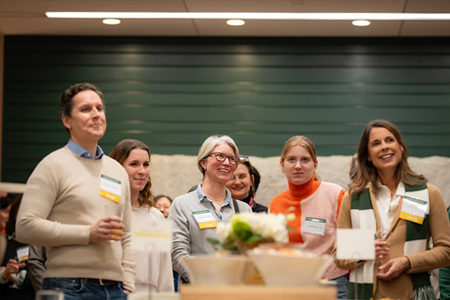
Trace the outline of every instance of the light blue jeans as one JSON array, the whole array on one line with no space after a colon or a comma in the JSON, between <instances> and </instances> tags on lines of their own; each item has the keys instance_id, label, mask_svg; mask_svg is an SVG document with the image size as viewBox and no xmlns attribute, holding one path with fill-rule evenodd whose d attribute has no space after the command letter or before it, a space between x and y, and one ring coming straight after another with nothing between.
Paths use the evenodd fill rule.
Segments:
<instances>
[{"instance_id":1,"label":"light blue jeans","mask_svg":"<svg viewBox=\"0 0 450 300\"><path fill-rule=\"evenodd\" d=\"M329 280L331 281L335 281L336 282L336 286L338 291L337 296L338 296L337 299L347 299L348 280L348 274L347 274L340 277L333 279Z\"/></svg>"},{"instance_id":2,"label":"light blue jeans","mask_svg":"<svg viewBox=\"0 0 450 300\"><path fill-rule=\"evenodd\" d=\"M122 284L118 283L117 285L103 286L98 283L92 282L82 278L44 278L42 286L42 290L59 290L64 292L64 299L67 300L126 300L127 296L122 288Z\"/></svg>"}]
</instances>

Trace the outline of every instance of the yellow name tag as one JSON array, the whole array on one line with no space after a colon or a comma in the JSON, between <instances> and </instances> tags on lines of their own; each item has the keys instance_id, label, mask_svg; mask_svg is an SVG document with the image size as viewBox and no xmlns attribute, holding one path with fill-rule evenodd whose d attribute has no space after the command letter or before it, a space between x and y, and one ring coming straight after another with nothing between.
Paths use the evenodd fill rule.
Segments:
<instances>
[{"instance_id":1,"label":"yellow name tag","mask_svg":"<svg viewBox=\"0 0 450 300\"><path fill-rule=\"evenodd\" d=\"M409 221L422 225L428 208L428 202L420 199L418 199L404 195L403 201L401 209L400 218Z\"/></svg>"},{"instance_id":2,"label":"yellow name tag","mask_svg":"<svg viewBox=\"0 0 450 300\"><path fill-rule=\"evenodd\" d=\"M202 210L204 211L200 211L192 212L192 213L198 224L200 228L201 229L217 228L217 223L216 221L209 210Z\"/></svg>"},{"instance_id":3,"label":"yellow name tag","mask_svg":"<svg viewBox=\"0 0 450 300\"><path fill-rule=\"evenodd\" d=\"M215 221L210 221L212 222L207 222L199 223L200 230L201 229L212 228L216 228L217 226L217 222Z\"/></svg>"},{"instance_id":4,"label":"yellow name tag","mask_svg":"<svg viewBox=\"0 0 450 300\"><path fill-rule=\"evenodd\" d=\"M115 179L102 174L101 173L100 182L100 195L106 198L115 202L120 203L121 193L121 182Z\"/></svg>"},{"instance_id":5,"label":"yellow name tag","mask_svg":"<svg viewBox=\"0 0 450 300\"><path fill-rule=\"evenodd\" d=\"M416 223L422 225L423 223L424 218L410 214L405 212L401 212L400 217L402 219Z\"/></svg>"}]
</instances>

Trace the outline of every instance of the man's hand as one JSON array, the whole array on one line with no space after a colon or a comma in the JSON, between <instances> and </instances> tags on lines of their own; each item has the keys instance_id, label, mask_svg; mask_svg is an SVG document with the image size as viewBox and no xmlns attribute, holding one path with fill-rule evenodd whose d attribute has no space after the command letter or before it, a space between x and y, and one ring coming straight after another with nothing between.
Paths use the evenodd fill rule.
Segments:
<instances>
[{"instance_id":1,"label":"man's hand","mask_svg":"<svg viewBox=\"0 0 450 300\"><path fill-rule=\"evenodd\" d=\"M388 280L399 277L406 269L410 267L410 263L409 259L405 256L389 260L388 262L378 268L382 271L387 269L387 273L377 273L376 276L381 279L386 280Z\"/></svg>"},{"instance_id":2,"label":"man's hand","mask_svg":"<svg viewBox=\"0 0 450 300\"><path fill-rule=\"evenodd\" d=\"M3 273L5 278L9 278L7 279L12 282L13 280L12 274L18 274L21 268L25 267L27 265L24 263L17 263L17 261L12 259L10 259L7 264Z\"/></svg>"},{"instance_id":3,"label":"man's hand","mask_svg":"<svg viewBox=\"0 0 450 300\"><path fill-rule=\"evenodd\" d=\"M105 217L101 219L95 223L90 226L90 232L89 243L95 243L107 240L116 241L120 241L122 236L123 236L123 232L118 230L123 230L124 226L122 222L122 219L116 216L108 216L110 217Z\"/></svg>"}]
</instances>

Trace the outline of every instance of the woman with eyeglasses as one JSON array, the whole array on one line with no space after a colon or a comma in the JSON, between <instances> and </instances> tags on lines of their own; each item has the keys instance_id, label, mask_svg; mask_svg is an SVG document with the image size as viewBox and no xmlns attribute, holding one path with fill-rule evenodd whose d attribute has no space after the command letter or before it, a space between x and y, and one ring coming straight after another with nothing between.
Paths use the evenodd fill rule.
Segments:
<instances>
[{"instance_id":1,"label":"woman with eyeglasses","mask_svg":"<svg viewBox=\"0 0 450 300\"><path fill-rule=\"evenodd\" d=\"M199 149L197 160L197 167L203 175L203 182L197 186L197 189L174 199L169 214L169 219L173 220L173 242L172 253L173 267L180 275L183 281L187 281L187 273L185 269L180 263L180 258L204 254L214 254L215 250L206 238L220 239L215 230L218 223L228 221L238 212L251 212L251 208L246 203L232 199L231 194L226 185L233 175L239 162L239 150L232 138L226 135L220 136L213 135L207 138Z\"/></svg>"},{"instance_id":2,"label":"woman with eyeglasses","mask_svg":"<svg viewBox=\"0 0 450 300\"><path fill-rule=\"evenodd\" d=\"M285 144L281 154L280 163L283 172L288 180L289 189L278 195L272 200L269 206L270 213L295 213L296 219L288 223L293 229L289 234L289 243L303 243L304 247L313 253L319 255L332 253L336 238L337 219L341 202L345 193L344 189L336 184L321 181L316 171L318 164L316 149L312 141L304 136L292 136ZM339 269L334 263L325 271L324 278L329 280L336 281L338 290L338 299L346 299L348 279L347 275L348 271Z\"/></svg>"},{"instance_id":3,"label":"woman with eyeglasses","mask_svg":"<svg viewBox=\"0 0 450 300\"><path fill-rule=\"evenodd\" d=\"M240 156L240 163L237 167L235 172L231 179L227 183L226 187L230 190L233 199L237 199L246 203L252 208L252 211L256 213L263 212L267 213L269 208L256 202L254 198L256 191L257 187L255 181L255 177L260 175L256 170L251 164L247 156Z\"/></svg>"}]
</instances>

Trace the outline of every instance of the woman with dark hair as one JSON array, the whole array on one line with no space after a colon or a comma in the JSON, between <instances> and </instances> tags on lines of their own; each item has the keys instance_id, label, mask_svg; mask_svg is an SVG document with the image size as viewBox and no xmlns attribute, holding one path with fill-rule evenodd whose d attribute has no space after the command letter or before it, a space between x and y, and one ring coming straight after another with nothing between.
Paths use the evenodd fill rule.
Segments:
<instances>
[{"instance_id":1,"label":"woman with dark hair","mask_svg":"<svg viewBox=\"0 0 450 300\"><path fill-rule=\"evenodd\" d=\"M180 262L181 258L203 254L214 254L215 250L206 238L219 239L215 229L218 222L227 222L238 212L251 212L251 208L243 202L232 199L231 194L225 185L232 177L239 162L239 151L234 141L228 136L213 136L207 138L200 148L197 157L197 167L203 175L203 182L197 186L196 190L174 199L169 215L169 219L173 220L173 240L172 257L174 270L178 272L183 280L187 280L187 272Z\"/></svg>"},{"instance_id":2,"label":"woman with dark hair","mask_svg":"<svg viewBox=\"0 0 450 300\"><path fill-rule=\"evenodd\" d=\"M349 298L356 298L354 294L354 284L358 284L358 299L379 299L387 297L395 299L436 299L431 285L428 271L450 265L450 227L443 198L438 188L426 182L425 177L412 171L407 162L409 150L402 140L401 134L395 125L385 120L375 120L367 124L362 135L357 152L357 172L348 192L344 197L338 221L338 228L369 229L376 233L374 261L359 261L355 270L355 261L337 260L336 264L342 269L351 270L349 290ZM429 241L432 237L433 249L428 249Z\"/></svg>"},{"instance_id":3,"label":"woman with dark hair","mask_svg":"<svg viewBox=\"0 0 450 300\"><path fill-rule=\"evenodd\" d=\"M124 167L128 174L130 183L132 213L135 219L158 220L164 220L163 214L155 208L153 196L151 191L150 168L150 158L151 154L148 146L139 140L127 139L118 143L111 152L110 157L118 161ZM135 285L137 291L146 291L151 290L159 292L173 292L173 284L172 267L170 255L165 253L135 253L139 263L136 264L136 270Z\"/></svg>"},{"instance_id":4,"label":"woman with dark hair","mask_svg":"<svg viewBox=\"0 0 450 300\"><path fill-rule=\"evenodd\" d=\"M7 247L2 263L2 265L7 267L0 271L0 292L2 300L13 300L17 299L30 300L34 300L35 292L30 280L26 263L25 263L28 259L29 245L21 243L16 240L15 233L16 220L22 197L21 195L15 199L11 206L8 222L6 224L6 234L8 238Z\"/></svg>"},{"instance_id":5,"label":"woman with dark hair","mask_svg":"<svg viewBox=\"0 0 450 300\"><path fill-rule=\"evenodd\" d=\"M259 185L259 180L260 176L256 169L252 166L247 157L241 156L241 162L237 167L234 174L231 179L227 182L226 186L230 191L233 198L234 199L242 201L246 203L251 207L253 212L257 213L259 212L263 212L267 213L269 208L256 202L254 198L256 192L257 186L255 182L255 173L258 178L257 184Z\"/></svg>"},{"instance_id":6,"label":"woman with dark hair","mask_svg":"<svg viewBox=\"0 0 450 300\"><path fill-rule=\"evenodd\" d=\"M171 198L167 196L163 195L159 195L155 197L155 206L164 216L167 219L169 215L170 208L173 202Z\"/></svg>"},{"instance_id":7,"label":"woman with dark hair","mask_svg":"<svg viewBox=\"0 0 450 300\"><path fill-rule=\"evenodd\" d=\"M336 184L321 181L319 176L316 172L318 165L317 153L314 143L308 138L304 136L293 136L284 144L280 159L281 168L287 179L289 188L274 198L269 205L269 213L295 213L296 219L288 223L294 229L289 234L289 243L303 243L304 247L313 253L319 255L332 253L336 238L337 217L342 199L346 191ZM337 282L338 299L346 299L348 281L347 272L339 269L333 264L325 271L324 278Z\"/></svg>"}]
</instances>

